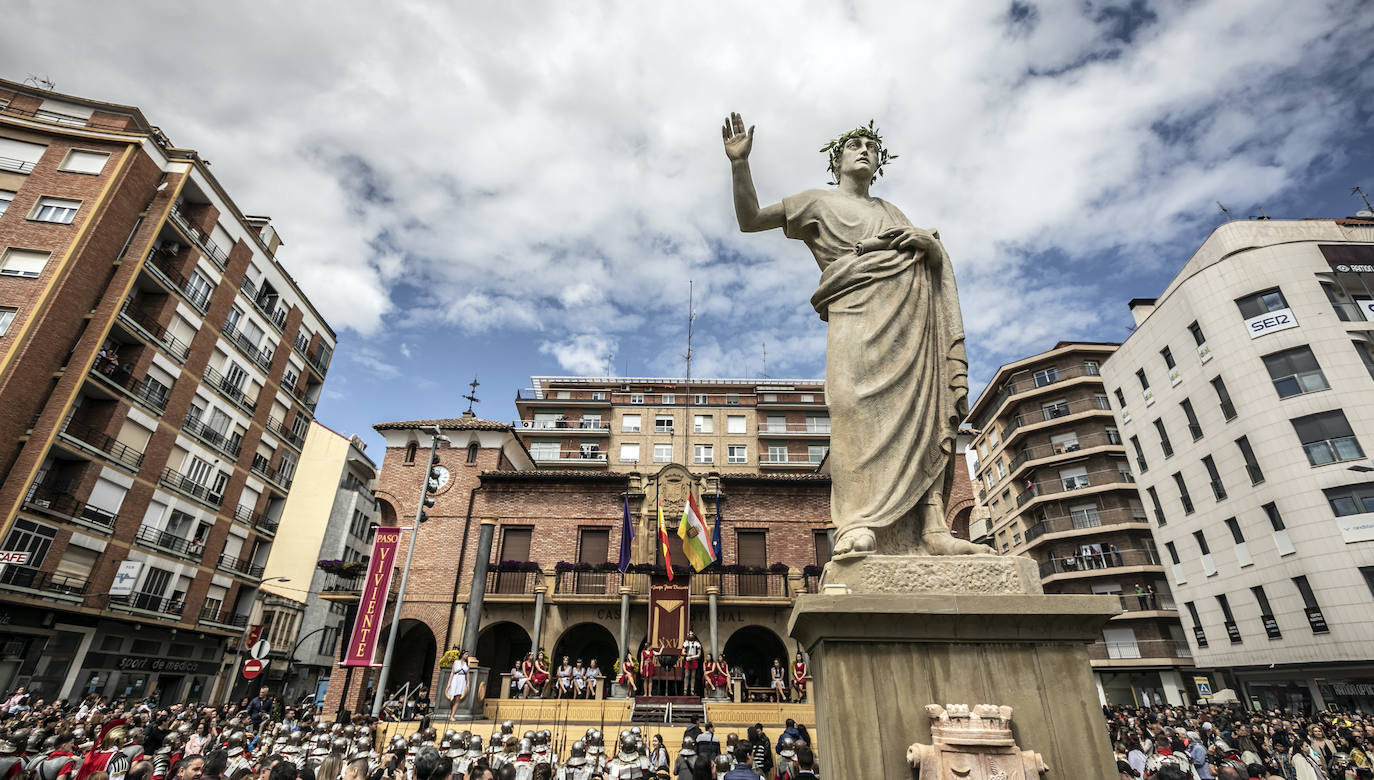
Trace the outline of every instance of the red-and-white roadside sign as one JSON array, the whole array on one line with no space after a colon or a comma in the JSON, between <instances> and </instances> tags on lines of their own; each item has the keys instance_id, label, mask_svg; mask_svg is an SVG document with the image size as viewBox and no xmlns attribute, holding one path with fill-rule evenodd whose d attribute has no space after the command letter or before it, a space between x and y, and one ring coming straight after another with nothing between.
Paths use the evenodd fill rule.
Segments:
<instances>
[{"instance_id":1,"label":"red-and-white roadside sign","mask_svg":"<svg viewBox=\"0 0 1374 780\"><path fill-rule=\"evenodd\" d=\"M251 658L244 662L242 673L245 679L252 679L258 676L263 670L265 665L263 661Z\"/></svg>"}]
</instances>

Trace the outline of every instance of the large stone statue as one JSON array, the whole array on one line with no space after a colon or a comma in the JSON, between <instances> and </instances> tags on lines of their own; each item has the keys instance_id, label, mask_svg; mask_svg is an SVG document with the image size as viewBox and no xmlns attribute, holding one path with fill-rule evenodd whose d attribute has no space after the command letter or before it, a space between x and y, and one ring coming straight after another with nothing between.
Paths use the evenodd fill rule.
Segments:
<instances>
[{"instance_id":1,"label":"large stone statue","mask_svg":"<svg viewBox=\"0 0 1374 780\"><path fill-rule=\"evenodd\" d=\"M725 151L732 167L734 205L740 229L746 233L781 228L787 237L806 242L821 270L820 283L810 302L827 323L826 401L833 421L829 459L832 478L831 514L836 530L834 556L838 561L874 553L938 555L992 553L992 549L951 537L945 522L945 500L955 474L955 435L968 406L967 365L961 316L952 266L936 232L917 228L894 206L868 193L890 157L872 123L843 135L825 147L835 189L805 191L760 208L748 161L754 133L735 112L722 127Z\"/></svg>"}]
</instances>

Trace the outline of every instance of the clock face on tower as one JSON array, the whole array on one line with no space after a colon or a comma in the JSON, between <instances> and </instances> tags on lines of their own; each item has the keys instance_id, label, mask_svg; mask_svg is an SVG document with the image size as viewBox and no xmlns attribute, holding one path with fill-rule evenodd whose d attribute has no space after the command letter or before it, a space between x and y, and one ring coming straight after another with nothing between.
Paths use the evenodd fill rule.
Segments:
<instances>
[{"instance_id":1,"label":"clock face on tower","mask_svg":"<svg viewBox=\"0 0 1374 780\"><path fill-rule=\"evenodd\" d=\"M434 468L434 471L437 476L437 492L443 492L449 484L450 478L450 472L446 467L439 465Z\"/></svg>"}]
</instances>

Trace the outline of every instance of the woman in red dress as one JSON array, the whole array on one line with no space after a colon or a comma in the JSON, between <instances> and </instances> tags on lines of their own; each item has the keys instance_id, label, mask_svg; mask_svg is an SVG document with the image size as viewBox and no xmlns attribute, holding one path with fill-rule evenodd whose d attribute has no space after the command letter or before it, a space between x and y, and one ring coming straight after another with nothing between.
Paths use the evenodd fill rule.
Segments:
<instances>
[{"instance_id":1,"label":"woman in red dress","mask_svg":"<svg viewBox=\"0 0 1374 780\"><path fill-rule=\"evenodd\" d=\"M634 697L637 693L637 683L635 673L635 660L633 652L627 652L625 658L621 661L620 670L616 682L626 688L630 696Z\"/></svg>"},{"instance_id":2,"label":"woman in red dress","mask_svg":"<svg viewBox=\"0 0 1374 780\"><path fill-rule=\"evenodd\" d=\"M547 665L544 661L542 651L540 655L535 657L534 662L533 673L531 676L534 689L541 699L545 692L545 687L550 678L550 674Z\"/></svg>"},{"instance_id":3,"label":"woman in red dress","mask_svg":"<svg viewBox=\"0 0 1374 780\"><path fill-rule=\"evenodd\" d=\"M529 653L521 663L520 667L523 677L523 697L528 699L535 690L533 679L535 671L536 665L533 659L533 654Z\"/></svg>"},{"instance_id":4,"label":"woman in red dress","mask_svg":"<svg viewBox=\"0 0 1374 780\"><path fill-rule=\"evenodd\" d=\"M723 660L717 661L708 653L705 657L704 670L704 679L708 695L717 689L727 686L729 681L728 669Z\"/></svg>"},{"instance_id":5,"label":"woman in red dress","mask_svg":"<svg viewBox=\"0 0 1374 780\"><path fill-rule=\"evenodd\" d=\"M640 671L640 678L643 682L645 695L653 695L653 685L652 680L656 664L656 659L659 653L659 649L653 645L647 645L641 654Z\"/></svg>"},{"instance_id":6,"label":"woman in red dress","mask_svg":"<svg viewBox=\"0 0 1374 780\"><path fill-rule=\"evenodd\" d=\"M793 665L792 674L793 687L797 691L800 701L805 703L807 694L807 683L806 679L810 673L802 653L798 651Z\"/></svg>"}]
</instances>

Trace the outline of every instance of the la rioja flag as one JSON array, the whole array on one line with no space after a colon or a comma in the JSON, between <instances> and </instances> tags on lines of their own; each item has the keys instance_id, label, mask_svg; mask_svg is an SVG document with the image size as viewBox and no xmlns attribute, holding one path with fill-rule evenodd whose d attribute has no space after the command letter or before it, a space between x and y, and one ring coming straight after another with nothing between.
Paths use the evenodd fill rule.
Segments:
<instances>
[{"instance_id":1,"label":"la rioja flag","mask_svg":"<svg viewBox=\"0 0 1374 780\"><path fill-rule=\"evenodd\" d=\"M678 534L683 541L683 553L697 572L702 571L716 560L716 555L711 542L711 534L707 528L702 515L693 495L689 491L688 498L678 530Z\"/></svg>"},{"instance_id":2,"label":"la rioja flag","mask_svg":"<svg viewBox=\"0 0 1374 780\"><path fill-rule=\"evenodd\" d=\"M664 559L666 572L668 581L670 582L674 579L673 566L670 554L668 537L663 517L661 496L657 501L658 537Z\"/></svg>"}]
</instances>

